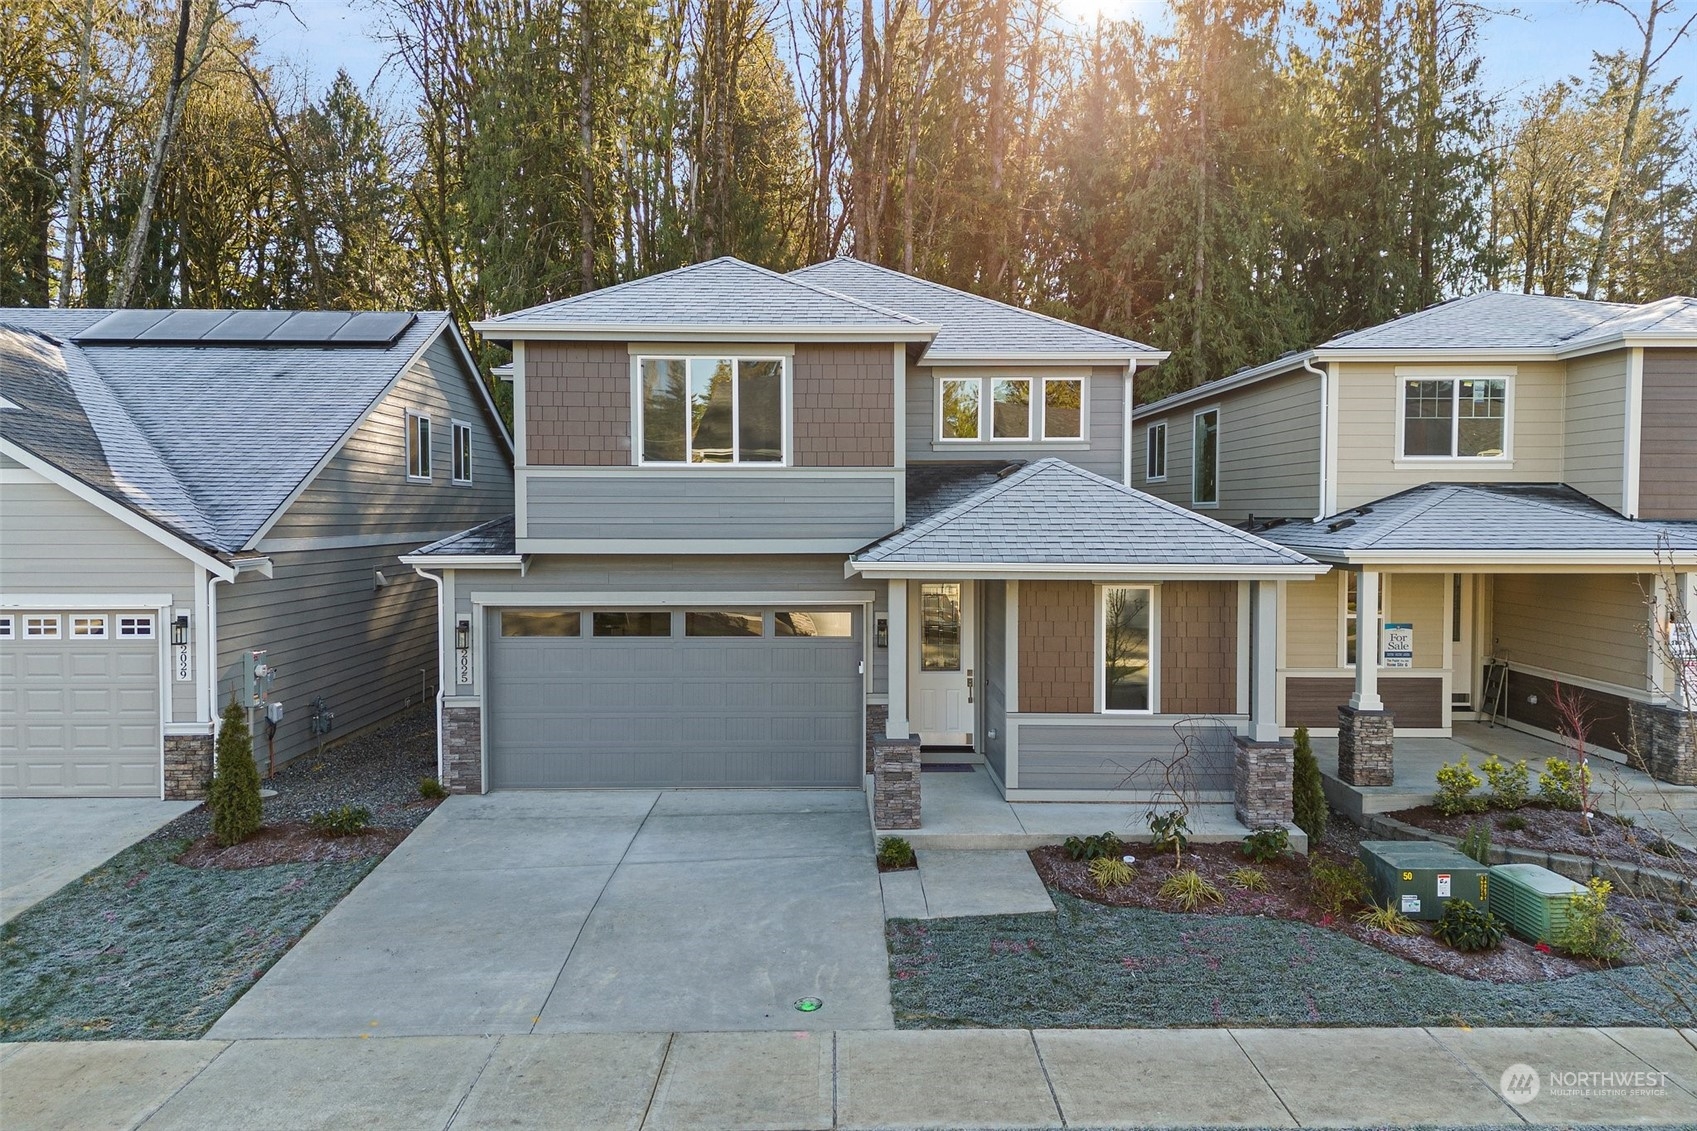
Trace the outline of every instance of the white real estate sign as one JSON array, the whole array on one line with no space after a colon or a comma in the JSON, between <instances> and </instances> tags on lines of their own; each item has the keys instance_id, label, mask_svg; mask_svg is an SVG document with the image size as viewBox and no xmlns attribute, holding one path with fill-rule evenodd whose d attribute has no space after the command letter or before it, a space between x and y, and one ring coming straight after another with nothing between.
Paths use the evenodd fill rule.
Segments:
<instances>
[{"instance_id":1,"label":"white real estate sign","mask_svg":"<svg viewBox=\"0 0 1697 1131\"><path fill-rule=\"evenodd\" d=\"M1385 623L1382 630L1381 645L1382 667L1389 669L1400 668L1404 669L1412 667L1413 650L1413 625L1405 623Z\"/></svg>"}]
</instances>

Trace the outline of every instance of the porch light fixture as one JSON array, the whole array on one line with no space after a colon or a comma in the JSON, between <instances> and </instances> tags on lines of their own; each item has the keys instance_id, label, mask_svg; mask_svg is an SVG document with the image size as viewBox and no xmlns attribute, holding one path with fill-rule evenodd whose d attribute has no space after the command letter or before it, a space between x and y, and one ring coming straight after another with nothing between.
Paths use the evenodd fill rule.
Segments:
<instances>
[{"instance_id":1,"label":"porch light fixture","mask_svg":"<svg viewBox=\"0 0 1697 1131\"><path fill-rule=\"evenodd\" d=\"M180 614L172 621L170 641L173 646L184 647L189 643L188 635L189 623L189 618L187 614Z\"/></svg>"},{"instance_id":2,"label":"porch light fixture","mask_svg":"<svg viewBox=\"0 0 1697 1131\"><path fill-rule=\"evenodd\" d=\"M454 639L456 649L462 650L469 649L471 641L471 627L469 619L461 619L456 622Z\"/></svg>"},{"instance_id":3,"label":"porch light fixture","mask_svg":"<svg viewBox=\"0 0 1697 1131\"><path fill-rule=\"evenodd\" d=\"M878 614L875 619L875 646L881 648L889 648L889 620L887 614Z\"/></svg>"}]
</instances>

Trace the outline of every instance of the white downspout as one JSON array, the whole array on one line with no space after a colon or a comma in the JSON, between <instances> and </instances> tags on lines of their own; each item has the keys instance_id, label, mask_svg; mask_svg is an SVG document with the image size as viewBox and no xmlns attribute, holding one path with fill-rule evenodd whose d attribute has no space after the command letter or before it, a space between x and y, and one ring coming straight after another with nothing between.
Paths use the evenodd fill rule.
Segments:
<instances>
[{"instance_id":1,"label":"white downspout","mask_svg":"<svg viewBox=\"0 0 1697 1131\"><path fill-rule=\"evenodd\" d=\"M1320 391L1319 474L1316 522L1328 516L1326 510L1326 487L1328 479L1329 425L1329 375L1324 371L1313 366L1313 355L1309 354L1303 358L1303 369L1319 378Z\"/></svg>"},{"instance_id":2,"label":"white downspout","mask_svg":"<svg viewBox=\"0 0 1697 1131\"><path fill-rule=\"evenodd\" d=\"M436 748L437 771L436 780L440 783L445 782L443 718L447 682L452 670L450 666L444 663L444 650L443 646L446 610L445 583L444 578L415 565L415 572L434 583L437 590L438 616L438 663L439 669L438 692L435 698L435 714L434 725L437 733Z\"/></svg>"}]
</instances>

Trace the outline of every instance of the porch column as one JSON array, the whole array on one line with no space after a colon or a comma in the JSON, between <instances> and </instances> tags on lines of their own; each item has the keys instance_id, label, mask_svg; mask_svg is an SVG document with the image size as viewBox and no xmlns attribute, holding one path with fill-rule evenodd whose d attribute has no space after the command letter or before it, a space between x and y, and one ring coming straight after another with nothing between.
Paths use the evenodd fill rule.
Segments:
<instances>
[{"instance_id":1,"label":"porch column","mask_svg":"<svg viewBox=\"0 0 1697 1131\"><path fill-rule=\"evenodd\" d=\"M1238 820L1249 829L1287 827L1293 819L1293 743L1281 739L1276 714L1276 684L1278 645L1278 583L1270 581L1251 582L1250 717L1247 734L1235 738L1234 809Z\"/></svg>"},{"instance_id":2,"label":"porch column","mask_svg":"<svg viewBox=\"0 0 1697 1131\"><path fill-rule=\"evenodd\" d=\"M1251 675L1251 701L1250 738L1257 742L1274 742L1280 737L1276 706L1278 617L1278 587L1274 581L1252 582Z\"/></svg>"},{"instance_id":3,"label":"porch column","mask_svg":"<svg viewBox=\"0 0 1697 1131\"><path fill-rule=\"evenodd\" d=\"M1670 641L1674 664L1674 690L1675 702L1686 711L1697 711L1697 571L1675 574L1676 599L1671 610Z\"/></svg>"},{"instance_id":4,"label":"porch column","mask_svg":"<svg viewBox=\"0 0 1697 1131\"><path fill-rule=\"evenodd\" d=\"M1389 786L1393 784L1394 718L1385 706L1378 689L1380 574L1376 571L1363 569L1357 576L1356 624L1357 630L1354 691L1348 703L1339 707L1338 750L1338 774L1341 780L1354 786Z\"/></svg>"},{"instance_id":5,"label":"porch column","mask_svg":"<svg viewBox=\"0 0 1697 1131\"><path fill-rule=\"evenodd\" d=\"M908 582L900 578L888 581L888 712L884 735L872 743L872 772L873 778L872 819L876 830L916 829L920 827L920 742L911 732L909 716L908 657L909 653Z\"/></svg>"},{"instance_id":6,"label":"porch column","mask_svg":"<svg viewBox=\"0 0 1697 1131\"><path fill-rule=\"evenodd\" d=\"M1358 711L1381 711L1385 708L1378 689L1380 580L1379 572L1363 569L1358 575L1356 608L1357 638L1354 691L1348 705Z\"/></svg>"},{"instance_id":7,"label":"porch column","mask_svg":"<svg viewBox=\"0 0 1697 1131\"><path fill-rule=\"evenodd\" d=\"M887 657L888 713L884 737L905 741L911 735L908 706L908 585L907 580L888 580L888 640Z\"/></svg>"}]
</instances>

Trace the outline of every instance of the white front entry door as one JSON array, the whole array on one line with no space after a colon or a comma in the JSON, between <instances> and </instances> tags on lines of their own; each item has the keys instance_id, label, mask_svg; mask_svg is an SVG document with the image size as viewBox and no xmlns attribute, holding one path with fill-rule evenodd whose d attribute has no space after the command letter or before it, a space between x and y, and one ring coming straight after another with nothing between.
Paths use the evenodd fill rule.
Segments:
<instances>
[{"instance_id":1,"label":"white front entry door","mask_svg":"<svg viewBox=\"0 0 1697 1131\"><path fill-rule=\"evenodd\" d=\"M910 586L912 606L910 610L912 649L910 656L910 712L912 728L926 745L949 746L974 745L976 676L974 587L972 582L921 582Z\"/></svg>"}]
</instances>

